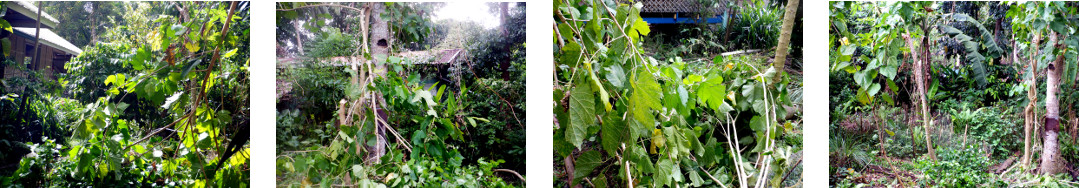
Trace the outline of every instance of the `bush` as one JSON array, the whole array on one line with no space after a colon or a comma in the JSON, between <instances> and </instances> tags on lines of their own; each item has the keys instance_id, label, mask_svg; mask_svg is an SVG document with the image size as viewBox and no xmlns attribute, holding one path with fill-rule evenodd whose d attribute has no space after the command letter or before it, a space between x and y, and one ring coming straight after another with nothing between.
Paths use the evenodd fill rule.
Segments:
<instances>
[{"instance_id":1,"label":"bush","mask_svg":"<svg viewBox=\"0 0 1079 188\"><path fill-rule=\"evenodd\" d=\"M920 170L925 174L923 179L931 182L923 182L926 186L959 187L1001 187L1006 185L992 174L985 171L993 162L987 157L980 152L977 145L968 145L963 148L959 149L940 147L936 149L939 161L924 160L920 160L914 165Z\"/></svg>"},{"instance_id":2,"label":"bush","mask_svg":"<svg viewBox=\"0 0 1079 188\"><path fill-rule=\"evenodd\" d=\"M970 145L976 142L982 143L991 149L988 151L994 158L1005 157L1020 148L1021 142L1016 142L1016 140L1022 140L1020 130L1021 126L1016 126L1017 122L1010 122L1010 118L1001 117L1001 114L1008 114L1013 112L1003 112L995 107L985 107L972 111L963 104L961 110L951 109L951 118L953 125L953 130L957 135L961 134L969 136L967 141Z\"/></svg>"}]
</instances>

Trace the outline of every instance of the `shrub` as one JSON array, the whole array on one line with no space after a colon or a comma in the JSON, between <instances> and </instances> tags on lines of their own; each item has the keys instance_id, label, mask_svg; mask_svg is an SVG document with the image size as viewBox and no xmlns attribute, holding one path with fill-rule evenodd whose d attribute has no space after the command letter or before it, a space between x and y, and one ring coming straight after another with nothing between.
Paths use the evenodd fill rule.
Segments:
<instances>
[{"instance_id":1,"label":"shrub","mask_svg":"<svg viewBox=\"0 0 1079 188\"><path fill-rule=\"evenodd\" d=\"M972 111L963 104L962 111L951 108L951 119L953 123L953 131L957 134L963 134L968 136L967 143L982 142L990 148L990 152L994 158L1006 156L1020 147L1021 142L1016 142L1016 140L1022 140L1019 130L1020 126L1014 126L1018 124L1002 117L1001 114L1009 114L994 107L985 107Z\"/></svg>"},{"instance_id":2,"label":"shrub","mask_svg":"<svg viewBox=\"0 0 1079 188\"><path fill-rule=\"evenodd\" d=\"M1003 186L1001 181L996 179L994 175L984 171L989 167L992 162L988 157L979 152L979 147L976 145L968 145L960 149L956 149L941 147L936 148L939 161L923 160L919 160L914 166L925 174L923 179L932 182L921 182L930 185L948 187L966 187Z\"/></svg>"}]
</instances>

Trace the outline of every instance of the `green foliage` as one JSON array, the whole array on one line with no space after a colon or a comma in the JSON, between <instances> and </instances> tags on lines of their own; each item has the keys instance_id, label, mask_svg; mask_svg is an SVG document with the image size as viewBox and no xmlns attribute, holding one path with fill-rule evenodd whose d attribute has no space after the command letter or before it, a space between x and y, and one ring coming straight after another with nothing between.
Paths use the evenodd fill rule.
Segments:
<instances>
[{"instance_id":1,"label":"green foliage","mask_svg":"<svg viewBox=\"0 0 1079 188\"><path fill-rule=\"evenodd\" d=\"M474 36L470 42L466 44L465 48L471 53L470 60L475 63L470 70L479 77L491 77L503 72L524 73L525 51L524 52L525 42L526 20L525 7L521 3L516 6L509 8L505 23L498 27L482 31ZM511 78L502 78L508 80L518 80ZM513 76L524 74L507 74ZM508 65L504 69L502 65Z\"/></svg>"},{"instance_id":2,"label":"green foliage","mask_svg":"<svg viewBox=\"0 0 1079 188\"><path fill-rule=\"evenodd\" d=\"M728 6L736 9L737 14L731 20L731 27L726 29L732 29L732 36L736 46L734 49L765 49L774 47L778 44L778 39L781 33L783 18L785 11L784 6L779 5L777 1L771 1L755 0L749 5L745 5L740 7L732 4Z\"/></svg>"},{"instance_id":3,"label":"green foliage","mask_svg":"<svg viewBox=\"0 0 1079 188\"><path fill-rule=\"evenodd\" d=\"M465 49L465 56L449 68L443 65L412 64L415 59L390 55L372 64L377 68L385 67L387 74L367 74L373 77L358 77L370 71L365 67L358 71L311 59L302 66L282 69L285 75L278 78L293 83L290 98L278 112L278 153L277 172L280 186L298 187L317 186L404 187L516 187L521 183L506 181L519 179L503 168L520 171L524 169L525 116L523 28L506 28L518 39L508 39L496 30L481 30L473 23L448 22L435 24L429 16L441 3L386 3L387 11L380 16L388 21L396 39L390 41L398 49L428 49L438 44L437 48ZM284 17L289 21L279 23L279 34L291 21L302 20L303 15L332 10L316 19L348 20L347 24L360 24L353 21L357 12L348 9L332 12L335 6L301 3L279 3L279 8L287 9L310 5L315 7L293 10L278 10L279 18ZM359 27L359 25L326 25L332 28L318 30L329 37L310 44L306 56L321 56L315 51L370 57L374 55L359 51L359 43L334 39L333 30ZM351 101L361 100L350 123L336 125L339 121L337 105L343 99ZM503 70L511 75L503 79L493 78L492 70ZM378 159L378 145L386 142L385 153ZM505 61L510 69L491 68ZM510 15L523 26L524 16ZM361 84L350 84L350 78L364 80ZM346 4L361 8L374 3ZM430 33L438 25L440 33ZM384 125L386 129L379 130L375 125ZM385 116L384 122L375 118ZM381 142L378 135L386 135Z\"/></svg>"},{"instance_id":4,"label":"green foliage","mask_svg":"<svg viewBox=\"0 0 1079 188\"><path fill-rule=\"evenodd\" d=\"M249 177L247 167L249 152L245 145L248 138L237 135L248 135L248 88L247 72L249 35L247 26L250 19L244 4L234 6L227 3L180 3L189 8L184 14L191 16L189 20L179 20L175 11L157 15L155 20L146 19L144 14L157 2L123 3L130 12L115 16L125 18L126 26L110 28L102 38L103 42L94 45L65 65L69 73L58 76L64 90L40 91L36 94L47 100L35 108L50 107L55 110L37 114L39 118L65 125L65 135L50 137L32 147L33 153L24 157L17 173L4 179L16 186L39 187L56 187L179 186L247 186ZM188 32L190 28L204 28L206 32ZM51 82L38 78L43 83Z\"/></svg>"},{"instance_id":5,"label":"green foliage","mask_svg":"<svg viewBox=\"0 0 1079 188\"><path fill-rule=\"evenodd\" d=\"M312 59L303 61L303 67L285 69L281 69L277 77L281 80L292 83L292 89L289 93L291 101L285 106L281 107L285 109L298 109L298 119L305 121L296 123L311 124L327 121L333 118L335 109L329 107L336 107L339 101L346 96L344 92L349 88L349 73L338 66L332 64L336 62L328 62Z\"/></svg>"},{"instance_id":6,"label":"green foliage","mask_svg":"<svg viewBox=\"0 0 1079 188\"><path fill-rule=\"evenodd\" d=\"M381 15L383 19L392 20L388 22L392 33L396 43L405 44L411 44L422 43L433 31L436 25L430 20L435 8L441 6L436 3L419 3L397 2L386 2L386 11ZM416 45L406 45L400 49L418 50L428 48L428 47Z\"/></svg>"},{"instance_id":7,"label":"green foliage","mask_svg":"<svg viewBox=\"0 0 1079 188\"><path fill-rule=\"evenodd\" d=\"M350 54L358 48L354 45L359 41L354 37L346 33L342 33L338 28L330 28L325 31L323 31L319 37L313 39L310 43L306 43L307 46L303 49L307 50L305 56L315 58L346 56L353 56Z\"/></svg>"},{"instance_id":8,"label":"green foliage","mask_svg":"<svg viewBox=\"0 0 1079 188\"><path fill-rule=\"evenodd\" d=\"M920 160L915 164L916 168L922 171L925 176L924 181L924 185L937 185L947 187L973 187L996 186L1005 186L1005 184L994 175L983 171L994 163L984 153L979 150L977 145L969 145L959 149L943 148L936 149L940 161Z\"/></svg>"},{"instance_id":9,"label":"green foliage","mask_svg":"<svg viewBox=\"0 0 1079 188\"><path fill-rule=\"evenodd\" d=\"M105 32L108 28L126 25L125 19L116 19L114 15L122 15L123 8L124 4L119 2L86 2L64 1L54 1L50 2L43 2L42 8L53 17L62 22L53 29L59 36L69 41L77 47L81 47L92 46L92 40Z\"/></svg>"},{"instance_id":10,"label":"green foliage","mask_svg":"<svg viewBox=\"0 0 1079 188\"><path fill-rule=\"evenodd\" d=\"M760 57L752 56L715 57L711 62L683 62L681 57L668 58L664 63L644 55L641 40L652 31L639 15L641 3L630 5L604 1L587 1L583 3L556 1L556 53L555 112L554 144L556 163L574 164L556 175L565 174L566 185L675 187L682 186L711 186L732 184L766 186L787 185L783 177L794 167L793 154L801 150L797 118L788 121L785 106L794 106L800 89L787 74L778 72Z\"/></svg>"},{"instance_id":11,"label":"green foliage","mask_svg":"<svg viewBox=\"0 0 1079 188\"><path fill-rule=\"evenodd\" d=\"M973 110L968 108L950 109L953 132L958 134L969 135L970 142L986 142L977 144L987 146L992 150L987 153L991 153L994 158L1002 158L1011 155L1012 151L1021 150L1021 143L1015 140L1022 140L1020 132L1022 127L1016 126L1019 122L1010 122L1003 114L1010 114L1018 112L1003 112L996 108L990 107Z\"/></svg>"}]
</instances>

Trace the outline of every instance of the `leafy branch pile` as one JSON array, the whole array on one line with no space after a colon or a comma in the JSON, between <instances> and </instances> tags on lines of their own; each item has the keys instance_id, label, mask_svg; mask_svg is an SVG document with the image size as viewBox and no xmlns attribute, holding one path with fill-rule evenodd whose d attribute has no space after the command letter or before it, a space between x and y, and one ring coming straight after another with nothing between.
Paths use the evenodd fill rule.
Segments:
<instances>
[{"instance_id":1,"label":"leafy branch pile","mask_svg":"<svg viewBox=\"0 0 1079 188\"><path fill-rule=\"evenodd\" d=\"M717 56L711 61L683 62L681 58L672 58L664 63L644 54L640 46L642 38L650 33L649 25L640 18L641 4L620 4L613 1L580 1L555 1L555 43L559 46L554 55L556 62L554 146L557 165L555 177L563 184L602 187L656 187L707 186L774 187L791 185L797 178L788 175L800 165L797 153L801 151L800 116L785 109L798 103L793 96L800 92L800 84L794 84L789 76L757 56Z\"/></svg>"},{"instance_id":2,"label":"leafy branch pile","mask_svg":"<svg viewBox=\"0 0 1079 188\"><path fill-rule=\"evenodd\" d=\"M302 20L306 23L335 21L343 21L347 28L368 28L352 30L291 31L323 33L306 47L307 53L301 56L303 67L283 68L278 79L296 83L315 83L311 85L300 84L289 92L295 99L279 101L278 134L277 178L280 186L287 187L322 186L397 187L517 187L523 182L524 154L524 66L523 3L511 10L510 23L519 24L505 27L514 33L506 37L497 29L483 29L474 23L456 21L452 23L430 23L429 15L415 13L434 11L440 3L382 3L338 4L278 3L279 25ZM390 40L391 46L403 46L382 54L375 52L367 36L374 36L374 23L367 20L376 16L382 16L392 22L403 19L410 24L432 26L457 25L442 29L444 36L432 36L431 30L405 25L392 25L397 40ZM418 64L434 60L425 56L412 57L391 54L403 49L439 52L444 49L425 49L433 46L465 49L452 65L432 64ZM489 73L480 74L476 71L498 71L490 67L503 60L512 62L509 79L500 79ZM349 56L365 59L348 66L333 66L335 62L328 57ZM386 11L380 14L371 10L384 5ZM296 38L287 37L284 43L293 42ZM495 50L495 46L508 48Z\"/></svg>"}]
</instances>

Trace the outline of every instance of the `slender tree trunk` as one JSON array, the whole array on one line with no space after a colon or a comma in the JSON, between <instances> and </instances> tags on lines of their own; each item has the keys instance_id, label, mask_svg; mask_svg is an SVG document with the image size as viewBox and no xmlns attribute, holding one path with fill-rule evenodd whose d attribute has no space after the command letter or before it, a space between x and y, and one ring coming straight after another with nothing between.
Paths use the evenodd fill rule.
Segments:
<instances>
[{"instance_id":1,"label":"slender tree trunk","mask_svg":"<svg viewBox=\"0 0 1079 188\"><path fill-rule=\"evenodd\" d=\"M40 39L41 17L42 13L40 12L44 9L42 6L42 2L38 1L38 7L36 24L35 33L35 40L34 49L35 51L32 58L32 62L29 69L27 73L31 71L37 71L40 60L39 56L40 48ZM23 115L25 114L27 109L29 96L25 95L28 88L23 87L23 91L24 95L22 98L21 103L18 114ZM27 74L27 79L31 82L35 82L34 76L28 76L31 74Z\"/></svg>"},{"instance_id":2,"label":"slender tree trunk","mask_svg":"<svg viewBox=\"0 0 1079 188\"><path fill-rule=\"evenodd\" d=\"M1032 129L1036 120L1036 113L1034 113L1035 104L1037 103L1037 82L1036 78L1037 72L1037 64L1035 58L1038 52L1038 47L1042 36L1039 34L1034 36L1033 45L1033 52L1029 55L1028 65L1030 72L1028 95L1028 104L1024 110L1025 121L1024 122L1024 149L1020 164L1025 167L1030 165L1032 152L1031 149L1032 137L1031 139ZM1014 53L1018 63L1018 53Z\"/></svg>"},{"instance_id":3,"label":"slender tree trunk","mask_svg":"<svg viewBox=\"0 0 1079 188\"><path fill-rule=\"evenodd\" d=\"M93 3L92 2L90 11L91 10L89 14L90 24L92 24L90 28L90 39L87 45L95 43L97 39L96 30L99 25L96 19L95 13L98 9L97 8L98 3Z\"/></svg>"},{"instance_id":4,"label":"slender tree trunk","mask_svg":"<svg viewBox=\"0 0 1079 188\"><path fill-rule=\"evenodd\" d=\"M301 31L302 31L299 22L294 22L293 24L295 31L296 36L295 37L297 49L298 53L302 56L306 54L303 53L305 53L303 47Z\"/></svg>"},{"instance_id":5,"label":"slender tree trunk","mask_svg":"<svg viewBox=\"0 0 1079 188\"><path fill-rule=\"evenodd\" d=\"M503 40L507 40L509 34L507 26L508 20L508 2L501 2L499 6L501 14L501 22L502 34ZM501 76L502 76L503 80L509 80L509 71L508 69L510 65L510 58L504 58L500 63L500 68L502 72ZM503 41L504 45L502 50L512 53L513 52L509 49L511 44L507 42Z\"/></svg>"},{"instance_id":6,"label":"slender tree trunk","mask_svg":"<svg viewBox=\"0 0 1079 188\"><path fill-rule=\"evenodd\" d=\"M926 96L924 67L927 59L920 59L926 57L919 57L919 54L926 51L923 49L919 49L913 43L915 39L910 39L908 35L904 34L904 38L906 38L908 45L911 49L911 54L914 61L915 84L917 89L918 97L921 109L926 145L930 159L937 160L931 138L931 131L932 121L928 107L928 104ZM926 56L928 54L921 54Z\"/></svg>"},{"instance_id":7,"label":"slender tree trunk","mask_svg":"<svg viewBox=\"0 0 1079 188\"><path fill-rule=\"evenodd\" d=\"M1059 91L1059 83L1061 74L1063 69L1064 55L1058 55L1055 61L1047 66L1047 82L1045 128L1045 135L1043 147L1044 152L1042 156L1041 167L1041 173L1050 175L1063 172L1062 163L1060 153L1058 146L1059 118L1059 101L1057 95ZM1051 36L1051 41L1055 41L1056 48L1061 48L1063 44L1058 40L1055 32Z\"/></svg>"},{"instance_id":8,"label":"slender tree trunk","mask_svg":"<svg viewBox=\"0 0 1079 188\"><path fill-rule=\"evenodd\" d=\"M779 40L776 48L777 48L775 59L773 65L776 69L777 73L781 74L784 70L785 65L788 53L790 40L794 26L795 22L795 18L799 7L799 0L788 0L788 4L786 6L782 28ZM777 76L773 79L780 80L781 76Z\"/></svg>"},{"instance_id":9,"label":"slender tree trunk","mask_svg":"<svg viewBox=\"0 0 1079 188\"><path fill-rule=\"evenodd\" d=\"M878 110L876 106L873 106L873 119L875 119L875 123L877 124L878 136L880 151L880 156L887 157L887 152L884 139L885 131L886 128L883 119L882 115Z\"/></svg>"}]
</instances>

